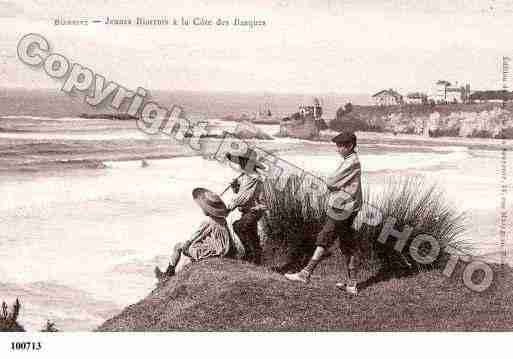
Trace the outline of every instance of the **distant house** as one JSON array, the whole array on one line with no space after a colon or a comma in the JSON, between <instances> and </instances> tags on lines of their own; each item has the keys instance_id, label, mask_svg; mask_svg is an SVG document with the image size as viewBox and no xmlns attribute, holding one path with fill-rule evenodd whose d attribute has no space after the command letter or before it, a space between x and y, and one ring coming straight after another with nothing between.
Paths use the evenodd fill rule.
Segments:
<instances>
[{"instance_id":1,"label":"distant house","mask_svg":"<svg viewBox=\"0 0 513 359\"><path fill-rule=\"evenodd\" d=\"M449 82L444 80L440 80L435 83L435 88L432 94L431 99L436 103L468 103L470 99L470 86L468 83L464 86L458 86L457 81L454 86Z\"/></svg>"},{"instance_id":2,"label":"distant house","mask_svg":"<svg viewBox=\"0 0 513 359\"><path fill-rule=\"evenodd\" d=\"M374 100L376 105L381 106L387 106L398 105L403 104L403 96L394 90L390 88L390 89L383 90L373 95L372 97Z\"/></svg>"},{"instance_id":3,"label":"distant house","mask_svg":"<svg viewBox=\"0 0 513 359\"><path fill-rule=\"evenodd\" d=\"M314 97L313 106L306 106L302 104L299 107L299 113L301 117L306 117L311 116L315 119L317 120L321 118L322 114L322 108L318 99Z\"/></svg>"},{"instance_id":4,"label":"distant house","mask_svg":"<svg viewBox=\"0 0 513 359\"><path fill-rule=\"evenodd\" d=\"M413 92L407 94L405 102L408 104L423 104L427 103L427 95L423 93L417 92Z\"/></svg>"}]
</instances>

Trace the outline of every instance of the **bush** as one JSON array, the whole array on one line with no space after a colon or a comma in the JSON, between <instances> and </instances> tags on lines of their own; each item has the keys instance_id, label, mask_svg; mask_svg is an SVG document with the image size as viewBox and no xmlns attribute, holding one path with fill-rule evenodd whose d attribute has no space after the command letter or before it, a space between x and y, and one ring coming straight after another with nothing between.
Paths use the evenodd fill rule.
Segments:
<instances>
[{"instance_id":1,"label":"bush","mask_svg":"<svg viewBox=\"0 0 513 359\"><path fill-rule=\"evenodd\" d=\"M10 312L7 305L5 302L2 303L0 315L0 332L20 332L25 331L23 327L17 323L18 316L20 312L21 306L20 302L17 298Z\"/></svg>"},{"instance_id":2,"label":"bush","mask_svg":"<svg viewBox=\"0 0 513 359\"><path fill-rule=\"evenodd\" d=\"M513 139L513 128L509 127L511 128L506 128L500 131L500 133L494 138L501 139Z\"/></svg>"},{"instance_id":3,"label":"bush","mask_svg":"<svg viewBox=\"0 0 513 359\"><path fill-rule=\"evenodd\" d=\"M322 119L319 119L318 123L318 127L320 131L328 130L329 128L325 120L321 118Z\"/></svg>"},{"instance_id":4,"label":"bush","mask_svg":"<svg viewBox=\"0 0 513 359\"><path fill-rule=\"evenodd\" d=\"M60 331L56 328L55 323L54 323L49 320L47 320L47 322L45 326L41 331L42 332L58 332Z\"/></svg>"},{"instance_id":5,"label":"bush","mask_svg":"<svg viewBox=\"0 0 513 359\"><path fill-rule=\"evenodd\" d=\"M351 102L347 102L343 107L341 105L336 112L336 116L335 119L337 120L341 120L343 116L344 116L352 112L353 110L353 106Z\"/></svg>"},{"instance_id":6,"label":"bush","mask_svg":"<svg viewBox=\"0 0 513 359\"><path fill-rule=\"evenodd\" d=\"M345 131L354 131L352 132L361 131L366 131L370 128L366 122L355 116L346 115L341 118L332 120L329 124L329 128L334 131L340 132Z\"/></svg>"},{"instance_id":7,"label":"bush","mask_svg":"<svg viewBox=\"0 0 513 359\"><path fill-rule=\"evenodd\" d=\"M484 130L473 130L473 132L467 137L476 138L493 138L493 136L491 132Z\"/></svg>"},{"instance_id":8,"label":"bush","mask_svg":"<svg viewBox=\"0 0 513 359\"><path fill-rule=\"evenodd\" d=\"M454 128L429 130L429 137L458 137L460 132L460 128L458 127L452 127Z\"/></svg>"},{"instance_id":9,"label":"bush","mask_svg":"<svg viewBox=\"0 0 513 359\"><path fill-rule=\"evenodd\" d=\"M382 133L387 132L384 126L380 125L369 125L367 131L373 132L377 132Z\"/></svg>"},{"instance_id":10,"label":"bush","mask_svg":"<svg viewBox=\"0 0 513 359\"><path fill-rule=\"evenodd\" d=\"M372 194L366 191L364 202L379 210L383 219L382 223L374 227L362 223L362 213L355 221L357 229L355 235L360 241L362 252L362 264L370 270L376 271L385 270L394 275L398 275L404 271L411 272L439 267L448 246L461 252L470 248L459 238L464 231L464 217L446 203L443 192L435 186L425 186L422 179L415 177L394 179L386 182L382 192ZM282 190L275 187L272 181L266 182L264 195L269 211L264 217L263 235L266 239L264 243L264 264L283 271L296 270L302 267L310 257L315 247L315 239L325 220L328 197L326 192L315 197L306 190L311 182L304 177L292 176L286 180ZM429 265L418 265L409 254L409 244L418 234L428 234L434 237L441 247L440 255ZM384 246L377 239L383 227L383 220L390 217L397 219L394 228L401 230L407 225L413 228L409 241L400 254L393 249L395 240L390 237ZM426 248L420 248L421 257L425 252Z\"/></svg>"}]
</instances>

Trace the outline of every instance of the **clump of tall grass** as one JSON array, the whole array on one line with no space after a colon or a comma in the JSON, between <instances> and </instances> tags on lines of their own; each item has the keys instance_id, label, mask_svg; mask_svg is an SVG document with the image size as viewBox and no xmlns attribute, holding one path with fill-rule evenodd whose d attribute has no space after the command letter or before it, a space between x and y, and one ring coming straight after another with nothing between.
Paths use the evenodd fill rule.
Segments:
<instances>
[{"instance_id":1,"label":"clump of tall grass","mask_svg":"<svg viewBox=\"0 0 513 359\"><path fill-rule=\"evenodd\" d=\"M362 264L372 270L384 269L393 272L415 271L439 267L445 258L444 253L452 251L464 251L470 248L461 238L465 230L465 217L450 205L446 199L443 191L435 185L426 185L421 177L400 177L386 180L378 191L370 191L364 187L364 203L378 210L382 217L382 222L372 227L363 221L363 210L355 221L355 237L360 245ZM325 221L328 201L328 190L311 192L309 178L292 175L278 186L273 180L266 181L264 193L266 204L269 210L263 218L264 256L264 264L286 270L297 269L303 265L313 252L317 235ZM428 265L418 264L412 257L409 250L411 241L419 234L426 234L434 237L440 247L440 253L433 262ZM394 229L401 231L407 226L411 227L412 231L408 241L400 253L394 249L395 239L390 237L384 244L377 240L387 218L395 218ZM429 249L429 245L419 248L420 256L425 255Z\"/></svg>"},{"instance_id":2,"label":"clump of tall grass","mask_svg":"<svg viewBox=\"0 0 513 359\"><path fill-rule=\"evenodd\" d=\"M283 184L278 180L269 180L265 182L264 189L265 204L268 210L262 220L263 224L263 236L265 240L263 247L264 251L264 261L270 266L283 268L289 266L296 267L306 260L314 251L315 234L319 232L325 220L328 197L324 194L314 196L303 188L310 183L306 178L294 175L287 178Z\"/></svg>"},{"instance_id":3,"label":"clump of tall grass","mask_svg":"<svg viewBox=\"0 0 513 359\"><path fill-rule=\"evenodd\" d=\"M394 270L409 265L412 270L430 269L440 267L446 258L446 253L451 252L468 253L471 249L470 245L463 239L466 227L465 215L457 210L448 201L443 190L436 184L427 185L422 177L409 177L387 178L380 191L366 191L363 201L378 209L382 217L381 223L376 226L362 225L357 231L357 236L370 244L370 256L377 259L383 264ZM410 250L410 245L414 238L421 234L429 235L434 238L440 248L440 253L430 264L419 264L412 256ZM383 246L377 240L387 218L395 219L394 229L404 231L406 226L411 227L411 232L401 252L395 249L396 240L389 237ZM423 256L429 252L429 245L419 248L419 254Z\"/></svg>"},{"instance_id":4,"label":"clump of tall grass","mask_svg":"<svg viewBox=\"0 0 513 359\"><path fill-rule=\"evenodd\" d=\"M21 305L20 301L17 298L10 312L7 305L5 302L2 302L0 314L0 332L5 331L5 332L12 331L24 331L23 327L18 324L17 321L19 313L20 313Z\"/></svg>"}]
</instances>

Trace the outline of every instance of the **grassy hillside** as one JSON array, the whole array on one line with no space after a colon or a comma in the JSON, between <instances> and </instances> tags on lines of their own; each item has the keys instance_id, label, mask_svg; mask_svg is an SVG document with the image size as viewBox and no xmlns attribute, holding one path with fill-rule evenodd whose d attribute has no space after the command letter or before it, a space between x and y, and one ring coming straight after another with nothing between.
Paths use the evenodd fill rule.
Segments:
<instances>
[{"instance_id":1,"label":"grassy hillside","mask_svg":"<svg viewBox=\"0 0 513 359\"><path fill-rule=\"evenodd\" d=\"M335 288L336 281L348 279L341 276L345 268L338 247L331 248L331 254L317 269L309 285L289 281L277 271L292 271L300 269L313 250L315 236L326 216L325 209L326 196L320 195L314 203L311 198L308 184L296 177L290 176L282 189L267 184L264 197L269 212L265 219L263 268L230 259L212 259L189 266L155 290L145 299L125 309L122 313L103 324L98 330L105 331L237 330L510 330L513 326L513 277L509 267L492 266L496 277L491 286L481 293L475 292L465 286L462 279L465 264L460 262L449 279L441 273L446 268L448 259L446 248L465 250L466 246L459 236L463 231L462 216L445 202L443 194L433 187L426 187L414 178L390 181L382 193L367 193L364 202L371 204L383 214L383 218L395 218L397 229L409 225L412 229L411 238L428 233L437 239L442 252L427 265L415 264L410 252L403 249L401 258L389 245L377 245L377 237L383 228L383 223L372 226L362 225L355 234L361 251L361 270L358 274L360 294L357 298L349 296Z\"/></svg>"},{"instance_id":2,"label":"grassy hillside","mask_svg":"<svg viewBox=\"0 0 513 359\"><path fill-rule=\"evenodd\" d=\"M488 290L482 293L476 293L465 287L461 279L461 268L457 269L451 278L447 278L437 271L423 272L413 276L375 280L369 278L361 282L362 291L358 297L351 297L334 288L341 262L337 253L326 260L308 285L288 281L281 275L264 268L237 261L224 259L212 259L190 266L139 302L126 308L122 313L104 323L98 330L106 331L235 330L254 330L258 331L285 330L335 330L340 331L395 330L513 330L512 276L509 269L500 275Z\"/></svg>"}]
</instances>

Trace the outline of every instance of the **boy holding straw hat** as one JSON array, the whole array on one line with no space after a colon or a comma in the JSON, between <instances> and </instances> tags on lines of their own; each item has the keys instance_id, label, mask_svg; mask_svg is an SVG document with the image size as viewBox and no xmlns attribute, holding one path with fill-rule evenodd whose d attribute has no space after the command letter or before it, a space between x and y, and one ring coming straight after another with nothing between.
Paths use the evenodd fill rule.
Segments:
<instances>
[{"instance_id":1,"label":"boy holding straw hat","mask_svg":"<svg viewBox=\"0 0 513 359\"><path fill-rule=\"evenodd\" d=\"M192 193L193 199L200 207L205 215L208 217L193 234L189 240L185 242L180 242L175 245L171 256L169 265L166 272L162 272L158 266L155 269L155 275L160 282L175 274L175 270L181 258L182 254L190 258L193 262L212 257L230 257L235 256L236 247L233 242L227 225L226 218L229 212L223 200L216 194L204 188L195 188Z\"/></svg>"}]
</instances>

